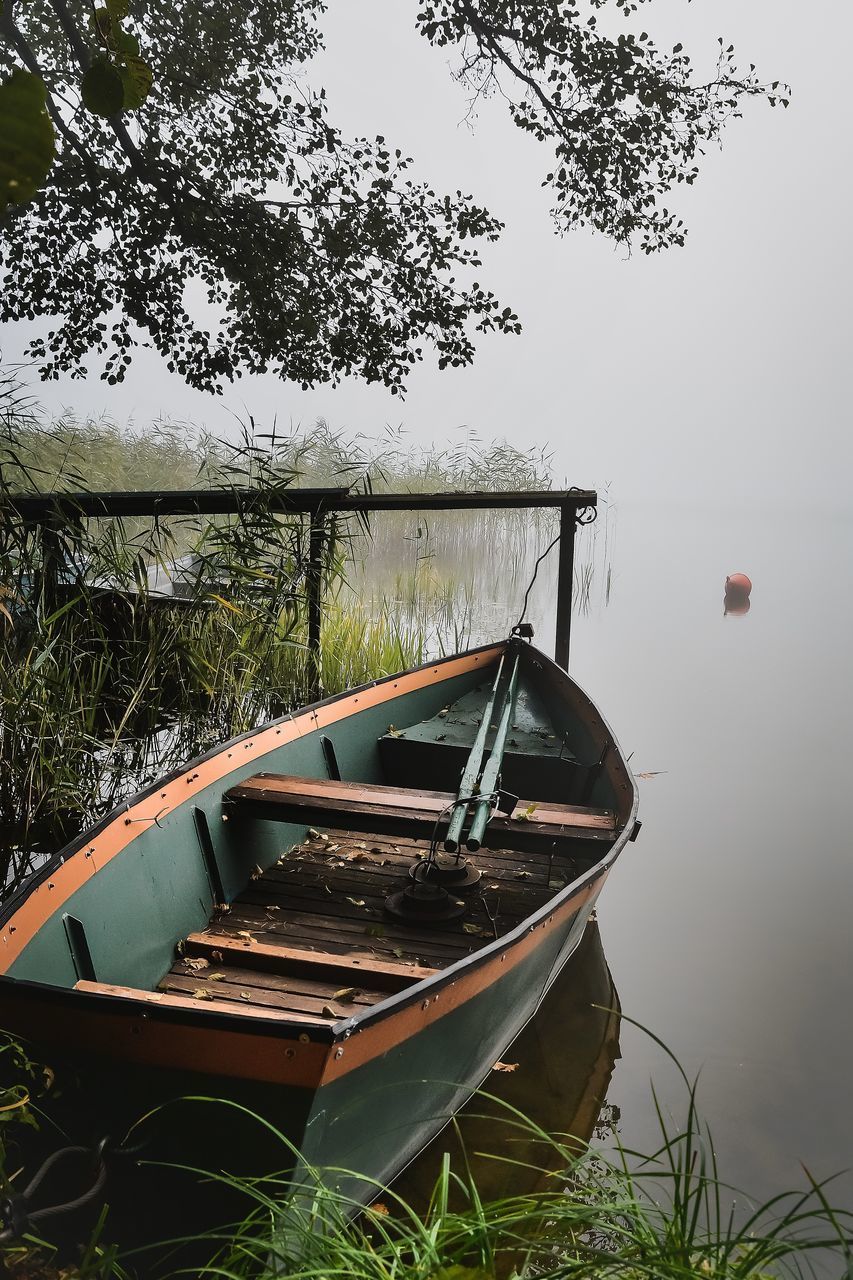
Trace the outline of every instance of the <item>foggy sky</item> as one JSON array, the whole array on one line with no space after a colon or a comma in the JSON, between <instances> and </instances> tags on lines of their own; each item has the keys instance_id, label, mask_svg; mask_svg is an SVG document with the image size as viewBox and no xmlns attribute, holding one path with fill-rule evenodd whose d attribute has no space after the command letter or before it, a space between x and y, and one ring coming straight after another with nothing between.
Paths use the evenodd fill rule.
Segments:
<instances>
[{"instance_id":1,"label":"foggy sky","mask_svg":"<svg viewBox=\"0 0 853 1280\"><path fill-rule=\"evenodd\" d=\"M718 34L735 43L743 64L754 60L763 79L790 81L794 98L788 112L752 101L726 131L723 150L706 156L696 187L674 193L672 204L690 227L687 248L652 257L632 256L589 233L555 236L541 179L551 163L548 152L514 128L501 101L488 102L473 129L464 124L466 96L449 78L446 51L432 50L413 30L414 5L394 0L331 0L326 22L327 46L310 79L327 86L332 120L350 134L380 132L416 160L415 173L442 191L462 187L508 224L499 245L485 248L481 280L522 317L522 337L483 337L471 369L439 372L432 357L412 373L405 402L354 380L308 393L268 376L243 379L218 397L192 392L151 353L138 354L127 382L112 389L96 378L36 385L43 404L145 422L160 415L191 419L221 435L233 427L233 413L250 412L263 424L327 418L333 426L377 434L386 423L403 424L416 440L440 440L462 425L482 436L551 446L558 479L585 486L611 485L615 498L710 497L725 503L801 497L806 506L847 500L851 451L846 400L850 270L849 44L853 29L850 6L824 0L805 6L784 0L695 0L694 4L656 3L642 13L642 25L664 44L681 40L700 65L712 59ZM4 326L0 340L5 360L20 358L29 326Z\"/></svg>"}]
</instances>

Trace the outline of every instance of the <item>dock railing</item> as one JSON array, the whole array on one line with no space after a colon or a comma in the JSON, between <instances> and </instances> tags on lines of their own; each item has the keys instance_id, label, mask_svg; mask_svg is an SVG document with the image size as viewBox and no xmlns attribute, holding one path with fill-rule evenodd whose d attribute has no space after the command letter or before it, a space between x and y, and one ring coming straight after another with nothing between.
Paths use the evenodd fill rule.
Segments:
<instances>
[{"instance_id":1,"label":"dock railing","mask_svg":"<svg viewBox=\"0 0 853 1280\"><path fill-rule=\"evenodd\" d=\"M357 492L350 488L280 488L270 489L235 488L195 490L91 492L74 492L50 494L4 494L2 508L22 521L46 529L87 519L144 517L159 518L187 515L238 515L261 507L270 513L302 516L310 521L306 581L308 640L313 686L317 687L322 619L322 558L330 517L339 513L365 513L395 511L452 511L496 509L555 509L559 511L559 542L556 610L555 661L567 671L569 662L575 533L578 525L595 519L597 492L579 489L526 491L398 493Z\"/></svg>"}]
</instances>

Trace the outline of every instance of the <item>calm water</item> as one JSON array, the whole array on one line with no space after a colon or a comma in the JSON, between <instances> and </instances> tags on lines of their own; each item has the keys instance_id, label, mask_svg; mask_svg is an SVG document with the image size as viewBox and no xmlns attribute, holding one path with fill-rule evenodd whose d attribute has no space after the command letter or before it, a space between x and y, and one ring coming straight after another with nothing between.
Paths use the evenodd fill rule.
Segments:
<instances>
[{"instance_id":1,"label":"calm water","mask_svg":"<svg viewBox=\"0 0 853 1280\"><path fill-rule=\"evenodd\" d=\"M691 1075L701 1070L700 1105L711 1127L724 1178L760 1197L803 1182L800 1160L818 1177L853 1166L853 850L850 833L853 694L849 637L853 624L849 580L853 535L851 515L810 507L799 511L621 504L619 509L611 602L574 623L571 671L603 709L637 773L661 771L640 784L643 831L619 861L598 906L602 940L624 1013L652 1029L676 1052ZM657 1132L648 1087L652 1074L678 1117L684 1101L660 1050L632 1026L622 1024L622 1055L607 1097L621 1109L623 1140L651 1148ZM746 571L754 582L751 611L744 617L722 616L725 574ZM853 1202L853 1178L836 1189L836 1201ZM552 634L544 621L538 634L543 647Z\"/></svg>"}]
</instances>

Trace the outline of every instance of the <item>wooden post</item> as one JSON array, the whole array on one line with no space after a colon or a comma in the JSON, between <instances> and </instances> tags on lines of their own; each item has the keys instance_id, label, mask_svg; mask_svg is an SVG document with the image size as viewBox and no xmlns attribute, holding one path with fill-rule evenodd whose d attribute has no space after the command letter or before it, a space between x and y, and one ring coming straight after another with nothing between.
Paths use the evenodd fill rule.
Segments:
<instances>
[{"instance_id":1,"label":"wooden post","mask_svg":"<svg viewBox=\"0 0 853 1280\"><path fill-rule=\"evenodd\" d=\"M555 660L564 670L568 670L570 646L573 578L574 547L576 524L576 506L564 503L560 508L560 534L558 570L556 618Z\"/></svg>"},{"instance_id":2,"label":"wooden post","mask_svg":"<svg viewBox=\"0 0 853 1280\"><path fill-rule=\"evenodd\" d=\"M315 510L310 516L308 567L306 576L308 625L308 672L309 696L311 700L318 698L320 693L320 661L322 590L322 565L325 534L325 519L319 510Z\"/></svg>"}]
</instances>

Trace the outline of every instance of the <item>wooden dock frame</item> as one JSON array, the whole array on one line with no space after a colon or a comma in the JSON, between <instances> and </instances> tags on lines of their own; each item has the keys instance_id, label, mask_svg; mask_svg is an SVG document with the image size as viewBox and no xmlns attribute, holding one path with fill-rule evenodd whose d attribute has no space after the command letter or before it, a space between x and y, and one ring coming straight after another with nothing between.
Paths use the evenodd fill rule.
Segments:
<instances>
[{"instance_id":1,"label":"wooden dock frame","mask_svg":"<svg viewBox=\"0 0 853 1280\"><path fill-rule=\"evenodd\" d=\"M319 686L319 661L322 614L322 560L330 515L338 513L364 513L388 511L449 511L495 509L559 509L560 515L555 652L555 662L567 671L569 663L575 531L578 524L594 520L597 503L596 491L580 489L488 492L364 493L340 487L279 489L273 492L243 488L200 490L100 492L8 495L2 506L23 521L50 530L60 523L92 518L127 517L161 517L196 514L222 515L239 514L260 504L273 513L301 515L309 519L309 553L306 582L311 683L316 692Z\"/></svg>"}]
</instances>

